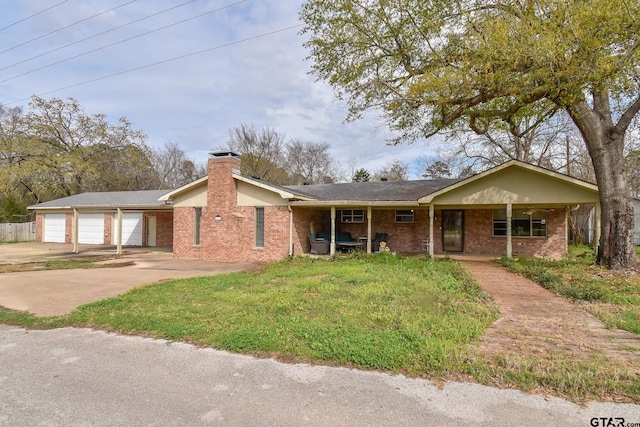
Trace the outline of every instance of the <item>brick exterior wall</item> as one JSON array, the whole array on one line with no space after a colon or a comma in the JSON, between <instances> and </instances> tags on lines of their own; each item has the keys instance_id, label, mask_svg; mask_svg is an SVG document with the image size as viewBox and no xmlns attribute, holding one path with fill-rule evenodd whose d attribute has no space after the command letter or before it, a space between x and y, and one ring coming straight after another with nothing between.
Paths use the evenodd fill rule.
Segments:
<instances>
[{"instance_id":1,"label":"brick exterior wall","mask_svg":"<svg viewBox=\"0 0 640 427\"><path fill-rule=\"evenodd\" d=\"M105 213L104 216L104 238L103 245L111 245L114 240L112 233L117 233L117 229L112 229L114 224L114 218L117 218L117 214Z\"/></svg>"},{"instance_id":2,"label":"brick exterior wall","mask_svg":"<svg viewBox=\"0 0 640 427\"><path fill-rule=\"evenodd\" d=\"M43 214L39 212L37 212L35 218L35 225L36 231L35 239L38 243L43 241Z\"/></svg>"},{"instance_id":3,"label":"brick exterior wall","mask_svg":"<svg viewBox=\"0 0 640 427\"><path fill-rule=\"evenodd\" d=\"M185 258L200 258L200 245L194 245L194 207L174 207L173 216L174 225L173 230L173 253L174 257ZM203 207L203 216L206 209Z\"/></svg>"},{"instance_id":4,"label":"brick exterior wall","mask_svg":"<svg viewBox=\"0 0 640 427\"><path fill-rule=\"evenodd\" d=\"M194 226L195 212L193 207L174 207L174 227L173 238L174 256L179 257L197 258L208 261L231 262L267 262L286 258L289 254L289 210L287 206L264 206L264 247L256 247L255 208L251 206L237 206L238 197L237 184L232 175L232 170L240 168L240 160L236 157L209 158L207 207L202 207L200 245L194 245ZM221 220L215 220L218 215Z\"/></svg>"},{"instance_id":5,"label":"brick exterior wall","mask_svg":"<svg viewBox=\"0 0 640 427\"><path fill-rule=\"evenodd\" d=\"M173 247L173 211L149 211L144 213L143 223L145 228L143 235L143 244L147 244L146 240L147 236L146 227L148 223L146 219L150 216L156 216L156 247Z\"/></svg>"}]
</instances>

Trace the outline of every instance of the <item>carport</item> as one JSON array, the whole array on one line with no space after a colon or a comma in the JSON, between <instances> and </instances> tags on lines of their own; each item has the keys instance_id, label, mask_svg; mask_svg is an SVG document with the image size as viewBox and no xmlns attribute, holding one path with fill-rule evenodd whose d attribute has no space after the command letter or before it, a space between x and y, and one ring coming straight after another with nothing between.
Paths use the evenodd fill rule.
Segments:
<instances>
[{"instance_id":1,"label":"carport","mask_svg":"<svg viewBox=\"0 0 640 427\"><path fill-rule=\"evenodd\" d=\"M123 246L148 246L173 247L173 206L158 200L167 190L142 191L100 192L84 193L30 206L29 209L36 211L36 240L41 242L68 243L73 244L73 252L78 253L78 244L116 245L116 253L121 254Z\"/></svg>"}]
</instances>

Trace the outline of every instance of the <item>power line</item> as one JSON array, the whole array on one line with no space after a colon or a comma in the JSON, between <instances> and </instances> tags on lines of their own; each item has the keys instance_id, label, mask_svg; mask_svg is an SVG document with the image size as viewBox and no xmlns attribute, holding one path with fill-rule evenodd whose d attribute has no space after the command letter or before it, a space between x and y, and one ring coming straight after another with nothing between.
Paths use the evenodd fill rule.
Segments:
<instances>
[{"instance_id":1,"label":"power line","mask_svg":"<svg viewBox=\"0 0 640 427\"><path fill-rule=\"evenodd\" d=\"M0 52L0 54L4 53L27 44L32 42L43 38L55 33L71 27L78 24L94 18L117 9L123 7L138 0L132 0L128 2L112 8L108 10L104 11L78 21L55 30L26 41L4 50Z\"/></svg>"},{"instance_id":2,"label":"power line","mask_svg":"<svg viewBox=\"0 0 640 427\"><path fill-rule=\"evenodd\" d=\"M206 15L238 5L247 1L248 0L242 0L195 16L160 27L125 39L88 51L79 54L32 70L1 80L0 83L2 83L48 68L86 55L92 53L127 42L137 38L181 24Z\"/></svg>"},{"instance_id":3,"label":"power line","mask_svg":"<svg viewBox=\"0 0 640 427\"><path fill-rule=\"evenodd\" d=\"M129 22L118 26L108 30L95 34L73 42L48 51L29 58L24 60L2 68L0 68L0 71L4 70L29 61L46 55L82 42L105 34L130 25L151 18L194 2L197 0L190 0L186 2L141 18Z\"/></svg>"},{"instance_id":4,"label":"power line","mask_svg":"<svg viewBox=\"0 0 640 427\"><path fill-rule=\"evenodd\" d=\"M236 45L264 37L301 27L304 24L299 24L287 27L250 37L236 41L216 46L187 54L149 64L110 74L60 88L37 94L36 96L42 96L87 84L136 71L167 63L219 49ZM31 98L24 98L19 100L13 101L3 105L10 105L29 100Z\"/></svg>"},{"instance_id":5,"label":"power line","mask_svg":"<svg viewBox=\"0 0 640 427\"><path fill-rule=\"evenodd\" d=\"M0 29L0 31L4 30L20 23L40 14L56 7L70 0L64 0L54 5L40 11L31 15L21 19Z\"/></svg>"}]
</instances>

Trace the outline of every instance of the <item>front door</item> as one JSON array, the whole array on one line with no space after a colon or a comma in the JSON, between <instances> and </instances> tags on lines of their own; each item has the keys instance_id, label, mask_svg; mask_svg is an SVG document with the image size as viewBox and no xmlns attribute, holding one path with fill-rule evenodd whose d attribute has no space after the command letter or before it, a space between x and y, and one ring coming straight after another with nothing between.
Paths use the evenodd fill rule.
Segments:
<instances>
[{"instance_id":1,"label":"front door","mask_svg":"<svg viewBox=\"0 0 640 427\"><path fill-rule=\"evenodd\" d=\"M151 247L155 247L156 245L156 217L154 216L151 216L147 217L147 246Z\"/></svg>"},{"instance_id":2,"label":"front door","mask_svg":"<svg viewBox=\"0 0 640 427\"><path fill-rule=\"evenodd\" d=\"M442 213L442 224L443 250L446 252L463 252L463 240L464 235L463 231L464 219L464 210L444 210Z\"/></svg>"}]
</instances>

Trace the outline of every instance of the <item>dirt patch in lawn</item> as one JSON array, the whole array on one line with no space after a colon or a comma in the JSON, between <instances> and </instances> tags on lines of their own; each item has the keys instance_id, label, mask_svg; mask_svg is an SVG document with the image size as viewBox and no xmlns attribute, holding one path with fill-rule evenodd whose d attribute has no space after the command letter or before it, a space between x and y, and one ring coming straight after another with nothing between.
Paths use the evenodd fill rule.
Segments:
<instances>
[{"instance_id":1,"label":"dirt patch in lawn","mask_svg":"<svg viewBox=\"0 0 640 427\"><path fill-rule=\"evenodd\" d=\"M640 373L640 335L616 329L612 330L606 329L604 324L578 303L574 303L553 294L532 281L519 275L509 272L503 267L491 262L460 261L461 265L478 281L486 293L492 296L500 310L501 317L484 334L479 345L481 352L488 355L507 354L522 356L527 355L546 359L562 354L573 360L584 360L595 355L603 355L622 362L631 372Z\"/></svg>"}]
</instances>

